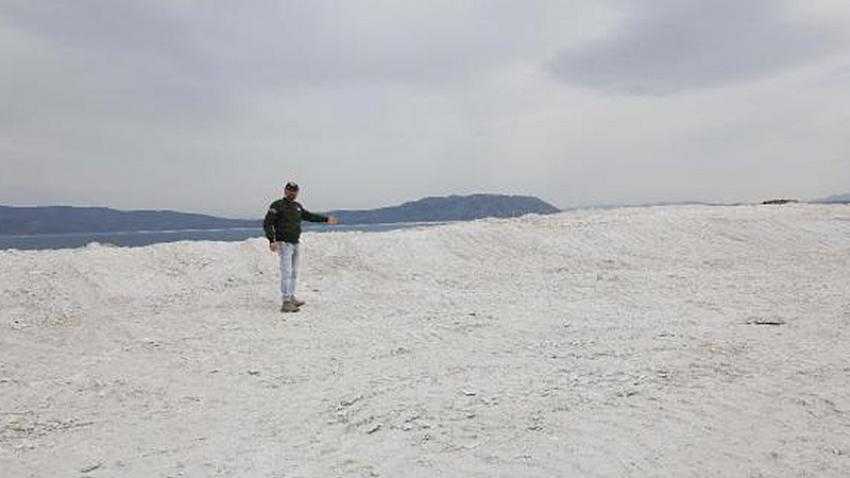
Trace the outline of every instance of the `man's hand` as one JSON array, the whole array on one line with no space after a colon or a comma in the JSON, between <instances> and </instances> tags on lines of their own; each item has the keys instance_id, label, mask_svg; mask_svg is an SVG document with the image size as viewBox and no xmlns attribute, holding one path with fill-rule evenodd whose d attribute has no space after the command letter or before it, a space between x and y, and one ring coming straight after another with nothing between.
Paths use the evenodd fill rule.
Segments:
<instances>
[{"instance_id":1,"label":"man's hand","mask_svg":"<svg viewBox=\"0 0 850 478\"><path fill-rule=\"evenodd\" d=\"M279 250L279 243L277 242L270 242L270 243L269 247L271 251L277 253Z\"/></svg>"},{"instance_id":2,"label":"man's hand","mask_svg":"<svg viewBox=\"0 0 850 478\"><path fill-rule=\"evenodd\" d=\"M327 224L330 225L334 225L339 224L339 220L334 216L329 216L328 219Z\"/></svg>"}]
</instances>

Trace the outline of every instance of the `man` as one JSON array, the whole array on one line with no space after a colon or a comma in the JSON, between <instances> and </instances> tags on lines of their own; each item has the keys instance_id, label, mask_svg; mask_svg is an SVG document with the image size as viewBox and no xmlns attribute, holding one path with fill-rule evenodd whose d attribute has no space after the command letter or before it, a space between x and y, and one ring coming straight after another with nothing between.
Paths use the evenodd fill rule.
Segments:
<instances>
[{"instance_id":1,"label":"man","mask_svg":"<svg viewBox=\"0 0 850 478\"><path fill-rule=\"evenodd\" d=\"M280 312L297 312L304 302L295 298L295 290L298 273L299 257L299 241L301 233L301 220L323 223L334 225L338 223L337 218L312 213L303 208L296 200L300 188L295 182L290 182L285 185L284 198L274 201L270 206L263 223L265 234L269 241L271 251L277 253L280 259L282 304Z\"/></svg>"}]
</instances>

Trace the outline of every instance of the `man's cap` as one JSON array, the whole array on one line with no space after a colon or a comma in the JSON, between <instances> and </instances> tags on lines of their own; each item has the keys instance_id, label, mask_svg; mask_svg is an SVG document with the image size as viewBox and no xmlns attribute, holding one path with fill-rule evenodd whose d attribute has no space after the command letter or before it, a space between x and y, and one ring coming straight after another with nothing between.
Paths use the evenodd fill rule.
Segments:
<instances>
[{"instance_id":1,"label":"man's cap","mask_svg":"<svg viewBox=\"0 0 850 478\"><path fill-rule=\"evenodd\" d=\"M297 183L291 181L286 183L285 188L287 190L299 191L299 187Z\"/></svg>"}]
</instances>

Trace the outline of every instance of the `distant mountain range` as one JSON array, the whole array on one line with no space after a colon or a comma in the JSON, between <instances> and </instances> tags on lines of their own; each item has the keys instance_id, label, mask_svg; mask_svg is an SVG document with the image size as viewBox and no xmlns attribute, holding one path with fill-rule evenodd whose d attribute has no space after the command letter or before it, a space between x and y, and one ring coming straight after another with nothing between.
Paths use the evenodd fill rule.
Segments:
<instances>
[{"instance_id":1,"label":"distant mountain range","mask_svg":"<svg viewBox=\"0 0 850 478\"><path fill-rule=\"evenodd\" d=\"M429 197L397 206L368 210L342 210L330 212L344 223L351 224L368 224L410 222L423 222L471 220L489 217L508 218L532 213L541 214L550 214L560 212L558 208L535 197L484 194L465 196Z\"/></svg>"},{"instance_id":2,"label":"distant mountain range","mask_svg":"<svg viewBox=\"0 0 850 478\"><path fill-rule=\"evenodd\" d=\"M178 230L185 229L215 229L260 227L262 220L230 219L206 215L160 210L123 211L102 207L73 207L69 206L19 207L0 206L0 235L22 235L76 233ZM396 206L369 210L344 210L330 212L347 224L363 224L468 220L490 217L515 217L531 213L544 214L557 213L559 209L535 197L486 194L467 196L431 197Z\"/></svg>"},{"instance_id":3,"label":"distant mountain range","mask_svg":"<svg viewBox=\"0 0 850 478\"><path fill-rule=\"evenodd\" d=\"M830 204L850 204L850 193L843 194L833 195L813 202L819 203Z\"/></svg>"},{"instance_id":4,"label":"distant mountain range","mask_svg":"<svg viewBox=\"0 0 850 478\"><path fill-rule=\"evenodd\" d=\"M210 229L248 227L257 227L259 223L255 220L228 219L205 215L162 210L123 211L102 207L82 207L60 206L36 207L14 207L0 206L0 234L13 235L38 234L116 232L133 231L155 231L189 229Z\"/></svg>"}]
</instances>

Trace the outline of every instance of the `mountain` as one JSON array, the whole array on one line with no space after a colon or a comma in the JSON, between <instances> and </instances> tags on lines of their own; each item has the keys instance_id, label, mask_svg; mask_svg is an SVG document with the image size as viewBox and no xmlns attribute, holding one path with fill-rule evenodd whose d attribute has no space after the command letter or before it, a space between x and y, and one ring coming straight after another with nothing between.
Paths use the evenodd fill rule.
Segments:
<instances>
[{"instance_id":1,"label":"mountain","mask_svg":"<svg viewBox=\"0 0 850 478\"><path fill-rule=\"evenodd\" d=\"M228 219L205 215L162 210L123 211L102 207L82 207L60 206L38 207L14 207L0 206L0 234L13 235L64 233L143 231L156 231L186 229L210 229L248 227L259 227L259 220Z\"/></svg>"},{"instance_id":2,"label":"mountain","mask_svg":"<svg viewBox=\"0 0 850 478\"><path fill-rule=\"evenodd\" d=\"M829 197L814 201L814 202L818 203L833 204L850 204L850 193L845 194L841 194L829 196Z\"/></svg>"},{"instance_id":3,"label":"mountain","mask_svg":"<svg viewBox=\"0 0 850 478\"><path fill-rule=\"evenodd\" d=\"M12 235L175 230L188 229L211 229L260 227L261 220L233 219L221 218L207 215L161 210L122 211L103 207L82 207L60 206L36 207L16 207L0 206L0 235ZM431 197L396 206L370 210L347 210L331 212L347 224L363 224L436 221L469 220L487 217L515 217L530 213L549 214L560 211L553 206L535 197L480 194L467 196Z\"/></svg>"},{"instance_id":4,"label":"mountain","mask_svg":"<svg viewBox=\"0 0 850 478\"><path fill-rule=\"evenodd\" d=\"M534 213L539 214L550 214L560 212L558 208L535 197L488 194L477 194L468 196L429 197L397 206L368 210L341 210L331 212L345 224L364 224L471 220L489 217L508 218Z\"/></svg>"}]
</instances>

